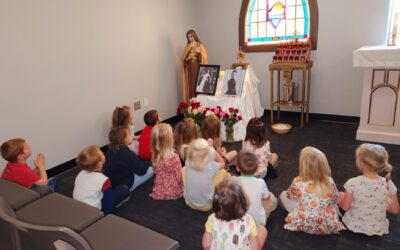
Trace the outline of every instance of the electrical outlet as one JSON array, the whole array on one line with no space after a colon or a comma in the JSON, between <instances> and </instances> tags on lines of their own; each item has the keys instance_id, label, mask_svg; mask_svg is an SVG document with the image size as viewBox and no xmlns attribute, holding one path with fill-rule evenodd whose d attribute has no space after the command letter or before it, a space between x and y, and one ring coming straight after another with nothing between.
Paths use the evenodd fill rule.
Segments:
<instances>
[{"instance_id":1,"label":"electrical outlet","mask_svg":"<svg viewBox=\"0 0 400 250\"><path fill-rule=\"evenodd\" d=\"M147 97L146 96L143 100L143 107L148 107L149 105L149 101Z\"/></svg>"},{"instance_id":2,"label":"electrical outlet","mask_svg":"<svg viewBox=\"0 0 400 250\"><path fill-rule=\"evenodd\" d=\"M140 101L135 101L133 107L134 105L134 109L135 111L141 109L141 105Z\"/></svg>"}]
</instances>

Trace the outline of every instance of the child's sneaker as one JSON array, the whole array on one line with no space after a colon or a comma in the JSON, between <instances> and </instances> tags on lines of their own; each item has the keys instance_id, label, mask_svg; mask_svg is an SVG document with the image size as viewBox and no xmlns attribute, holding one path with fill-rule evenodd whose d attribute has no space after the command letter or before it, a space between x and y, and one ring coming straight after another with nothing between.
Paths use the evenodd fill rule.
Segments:
<instances>
[{"instance_id":1,"label":"child's sneaker","mask_svg":"<svg viewBox=\"0 0 400 250\"><path fill-rule=\"evenodd\" d=\"M48 181L48 186L54 191L56 187L57 181L54 177L52 179L51 177Z\"/></svg>"},{"instance_id":2,"label":"child's sneaker","mask_svg":"<svg viewBox=\"0 0 400 250\"><path fill-rule=\"evenodd\" d=\"M116 208L119 208L121 206L123 206L121 205L129 201L131 197L131 192L128 197L123 200L118 204L117 203Z\"/></svg>"}]
</instances>

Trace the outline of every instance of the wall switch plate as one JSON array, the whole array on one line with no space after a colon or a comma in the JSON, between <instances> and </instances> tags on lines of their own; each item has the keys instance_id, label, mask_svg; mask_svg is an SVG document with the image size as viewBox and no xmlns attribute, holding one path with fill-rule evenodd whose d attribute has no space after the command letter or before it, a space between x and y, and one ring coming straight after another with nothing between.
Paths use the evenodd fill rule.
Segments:
<instances>
[{"instance_id":1,"label":"wall switch plate","mask_svg":"<svg viewBox=\"0 0 400 250\"><path fill-rule=\"evenodd\" d=\"M148 107L149 106L149 102L148 98L144 98L143 101L143 107Z\"/></svg>"},{"instance_id":2,"label":"wall switch plate","mask_svg":"<svg viewBox=\"0 0 400 250\"><path fill-rule=\"evenodd\" d=\"M140 109L141 107L141 105L140 101L135 101L134 104L134 109L135 111Z\"/></svg>"}]
</instances>

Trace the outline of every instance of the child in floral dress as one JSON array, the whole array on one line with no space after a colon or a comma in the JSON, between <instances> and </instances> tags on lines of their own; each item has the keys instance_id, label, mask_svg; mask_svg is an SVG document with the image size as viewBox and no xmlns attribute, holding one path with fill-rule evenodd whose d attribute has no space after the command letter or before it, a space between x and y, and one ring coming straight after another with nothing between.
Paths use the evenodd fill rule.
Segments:
<instances>
[{"instance_id":1,"label":"child in floral dress","mask_svg":"<svg viewBox=\"0 0 400 250\"><path fill-rule=\"evenodd\" d=\"M182 197L183 191L183 185L181 171L181 163L178 155L174 152L174 148L172 127L169 124L161 123L153 127L151 135L152 161L155 178L152 193L149 195L156 200L173 200Z\"/></svg>"},{"instance_id":2,"label":"child in floral dress","mask_svg":"<svg viewBox=\"0 0 400 250\"><path fill-rule=\"evenodd\" d=\"M343 217L343 221L347 228L351 231L368 235L381 235L389 233L389 222L386 216L386 211L397 214L399 211L399 204L397 196L397 188L390 179L391 177L392 166L388 162L388 154L385 148L379 145L371 144L361 144L356 151L356 162L357 168L361 171L362 175L350 179L344 184L345 191L340 204L342 209L347 211ZM384 170L387 172L386 178L379 176L379 173Z\"/></svg>"},{"instance_id":3,"label":"child in floral dress","mask_svg":"<svg viewBox=\"0 0 400 250\"><path fill-rule=\"evenodd\" d=\"M333 180L330 176L330 168L325 155L318 149L311 147L306 147L301 150L299 162L299 175L293 181L289 189L280 195L280 202L283 208L289 212L288 216L285 219L285 223L284 228L293 231L303 231L312 234L327 234L336 233L345 228L339 220L338 200L339 194L335 184Z\"/></svg>"},{"instance_id":4,"label":"child in floral dress","mask_svg":"<svg viewBox=\"0 0 400 250\"><path fill-rule=\"evenodd\" d=\"M246 134L245 139L243 142L243 150L251 152L255 154L258 159L259 166L254 176L258 178L272 179L277 177L276 168L278 164L278 156L276 153L272 153L270 149L270 143L267 137L267 131L262 120L259 118L251 118L248 123L246 130Z\"/></svg>"},{"instance_id":5,"label":"child in floral dress","mask_svg":"<svg viewBox=\"0 0 400 250\"><path fill-rule=\"evenodd\" d=\"M255 222L251 215L247 214L248 206L248 201L240 184L231 178L227 178L220 183L216 188L216 192L214 197L212 206L213 214L210 215L205 225L205 232L203 236L202 243L203 249L211 249L215 250L226 249L241 249L246 250L255 249L260 250L265 242L267 235L267 229L263 226L256 226Z\"/></svg>"}]
</instances>

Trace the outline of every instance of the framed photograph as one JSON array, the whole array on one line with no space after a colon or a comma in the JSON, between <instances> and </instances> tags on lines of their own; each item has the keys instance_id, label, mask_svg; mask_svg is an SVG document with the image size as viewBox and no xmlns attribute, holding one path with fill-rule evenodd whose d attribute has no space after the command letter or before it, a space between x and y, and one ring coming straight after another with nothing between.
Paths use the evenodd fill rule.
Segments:
<instances>
[{"instance_id":1,"label":"framed photograph","mask_svg":"<svg viewBox=\"0 0 400 250\"><path fill-rule=\"evenodd\" d=\"M222 95L227 96L231 96L240 97L242 93L242 90L244 82L245 73L245 69L226 69L222 88Z\"/></svg>"},{"instance_id":2,"label":"framed photograph","mask_svg":"<svg viewBox=\"0 0 400 250\"><path fill-rule=\"evenodd\" d=\"M198 71L197 82L195 90L195 94L215 95L219 74L220 66L216 65L200 64L199 67Z\"/></svg>"}]
</instances>

